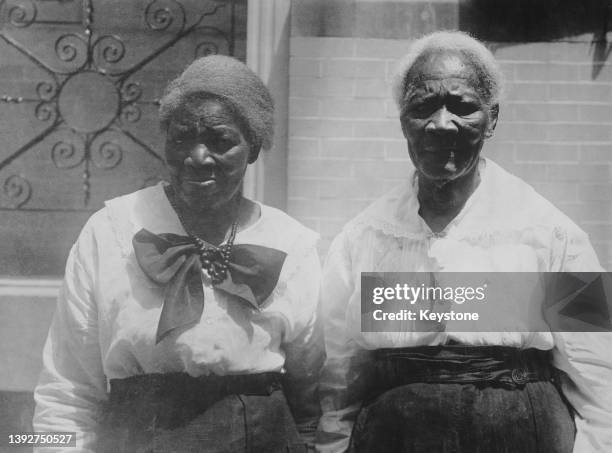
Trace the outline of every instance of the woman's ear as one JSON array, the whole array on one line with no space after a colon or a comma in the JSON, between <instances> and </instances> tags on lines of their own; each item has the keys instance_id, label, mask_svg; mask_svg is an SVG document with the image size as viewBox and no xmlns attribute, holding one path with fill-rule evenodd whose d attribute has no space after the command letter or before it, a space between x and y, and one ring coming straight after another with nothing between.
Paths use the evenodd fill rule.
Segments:
<instances>
[{"instance_id":1,"label":"woman's ear","mask_svg":"<svg viewBox=\"0 0 612 453\"><path fill-rule=\"evenodd\" d=\"M399 118L402 131L404 137L406 138L408 137L407 133L406 122L407 122L405 116L403 108Z\"/></svg>"},{"instance_id":2,"label":"woman's ear","mask_svg":"<svg viewBox=\"0 0 612 453\"><path fill-rule=\"evenodd\" d=\"M499 111L499 104L497 103L490 107L489 112L489 121L487 126L487 130L485 132L485 137L488 138L492 137L497 123Z\"/></svg>"}]
</instances>

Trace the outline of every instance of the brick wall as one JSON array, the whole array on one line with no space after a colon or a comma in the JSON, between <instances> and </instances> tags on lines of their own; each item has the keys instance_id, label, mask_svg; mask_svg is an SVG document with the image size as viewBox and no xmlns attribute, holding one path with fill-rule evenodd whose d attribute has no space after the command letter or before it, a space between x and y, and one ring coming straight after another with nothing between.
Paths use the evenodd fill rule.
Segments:
<instances>
[{"instance_id":1,"label":"brick wall","mask_svg":"<svg viewBox=\"0 0 612 453\"><path fill-rule=\"evenodd\" d=\"M496 149L490 155L500 161L511 171L525 179L582 227L589 235L602 263L608 270L612 270L612 62L594 59L590 36L585 36L572 42L523 44L499 48L495 54L502 63L507 80L507 95L496 136L492 143Z\"/></svg>"},{"instance_id":2,"label":"brick wall","mask_svg":"<svg viewBox=\"0 0 612 453\"><path fill-rule=\"evenodd\" d=\"M378 197L400 182L410 167L410 163L393 102L390 97L389 81L393 71L395 58L405 49L405 41L341 38L295 37L291 40L290 72L289 153L288 178L289 182L288 211L322 234L321 253L325 252L331 240L345 222Z\"/></svg>"},{"instance_id":3,"label":"brick wall","mask_svg":"<svg viewBox=\"0 0 612 453\"><path fill-rule=\"evenodd\" d=\"M355 36L293 36L291 40L290 63L289 172L288 212L322 234L321 253L325 253L331 240L343 224L379 196L400 182L411 166L394 105L390 97L390 82L396 59L405 52L410 39L372 39ZM501 107L499 124L494 138L486 143L483 153L531 184L588 232L604 266L612 271L612 62L593 56L592 34L572 38L572 42L553 42L492 44L507 79L506 97Z\"/></svg>"}]
</instances>

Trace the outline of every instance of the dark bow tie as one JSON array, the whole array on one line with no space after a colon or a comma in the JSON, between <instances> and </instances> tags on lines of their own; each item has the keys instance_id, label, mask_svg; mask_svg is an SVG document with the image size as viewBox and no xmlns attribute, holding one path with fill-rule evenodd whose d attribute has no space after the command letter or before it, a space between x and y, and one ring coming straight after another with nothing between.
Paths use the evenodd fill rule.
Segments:
<instances>
[{"instance_id":1,"label":"dark bow tie","mask_svg":"<svg viewBox=\"0 0 612 453\"><path fill-rule=\"evenodd\" d=\"M198 247L193 238L174 234L164 234L156 235L145 229L141 229L133 238L133 244L137 261L144 272L151 280L165 286L164 303L158 325L156 341L160 341L173 330L198 322L204 310L204 294L202 284L202 266ZM276 285L287 253L271 248L250 244L232 245L226 278L221 283L213 283L214 288L237 297L257 309L271 293ZM211 259L221 259L222 255L213 253ZM207 248L220 249L211 244L206 244Z\"/></svg>"}]
</instances>

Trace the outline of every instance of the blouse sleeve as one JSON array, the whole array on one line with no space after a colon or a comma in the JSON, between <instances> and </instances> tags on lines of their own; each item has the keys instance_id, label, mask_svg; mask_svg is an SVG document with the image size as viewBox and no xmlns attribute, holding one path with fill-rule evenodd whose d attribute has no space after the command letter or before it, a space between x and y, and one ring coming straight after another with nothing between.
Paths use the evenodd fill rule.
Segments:
<instances>
[{"instance_id":1,"label":"blouse sleeve","mask_svg":"<svg viewBox=\"0 0 612 453\"><path fill-rule=\"evenodd\" d=\"M322 414L317 433L317 451L323 453L335 453L344 452L348 447L352 429L363 398L363 364L368 352L360 348L351 335L346 319L347 306L354 288L350 258L343 232L332 243L324 267L321 296L327 358L323 370L320 387Z\"/></svg>"},{"instance_id":2,"label":"blouse sleeve","mask_svg":"<svg viewBox=\"0 0 612 453\"><path fill-rule=\"evenodd\" d=\"M290 267L295 267L287 289L290 295L295 301L299 312L300 324L291 337L285 339L284 348L286 355L285 363L284 390L298 429L304 441L310 448L314 448L314 439L316 428L320 415L320 409L318 395L318 388L320 373L325 357L323 330L318 310L318 298L321 274L321 266L314 242L303 256L289 258L301 262L292 264L288 263Z\"/></svg>"},{"instance_id":3,"label":"blouse sleeve","mask_svg":"<svg viewBox=\"0 0 612 453\"><path fill-rule=\"evenodd\" d=\"M77 448L67 448L65 452L95 452L96 431L100 402L106 398L106 384L102 366L98 337L97 311L93 293L93 270L98 257L89 221L70 252L66 267L65 278L59 296L54 316L43 352L43 369L34 394L36 406L33 424L35 431L46 432L76 432ZM43 449L42 451L64 451L60 449Z\"/></svg>"},{"instance_id":4,"label":"blouse sleeve","mask_svg":"<svg viewBox=\"0 0 612 453\"><path fill-rule=\"evenodd\" d=\"M576 436L573 453L591 453L612 451L612 353L612 332L552 332L556 343L553 351L554 365L563 372L561 379L562 391L575 410ZM595 253L585 233L578 231L564 238L561 257L558 268L563 272L601 272L602 270Z\"/></svg>"}]
</instances>

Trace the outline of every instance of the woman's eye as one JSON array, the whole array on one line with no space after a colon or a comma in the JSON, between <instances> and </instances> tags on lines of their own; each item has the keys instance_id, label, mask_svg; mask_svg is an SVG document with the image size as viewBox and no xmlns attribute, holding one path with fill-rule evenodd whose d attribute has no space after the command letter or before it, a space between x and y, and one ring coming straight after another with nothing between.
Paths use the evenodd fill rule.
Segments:
<instances>
[{"instance_id":1,"label":"woman's eye","mask_svg":"<svg viewBox=\"0 0 612 453\"><path fill-rule=\"evenodd\" d=\"M216 132L208 132L200 138L203 143L212 151L218 153L223 153L234 147L237 143L225 134Z\"/></svg>"},{"instance_id":2,"label":"woman's eye","mask_svg":"<svg viewBox=\"0 0 612 453\"><path fill-rule=\"evenodd\" d=\"M409 107L408 111L414 115L418 117L423 117L427 116L435 111L435 104L431 102L421 102L413 104Z\"/></svg>"},{"instance_id":3,"label":"woman's eye","mask_svg":"<svg viewBox=\"0 0 612 453\"><path fill-rule=\"evenodd\" d=\"M223 153L236 146L240 142L232 134L224 130L215 130L211 128L207 128L202 131L192 130L187 129L170 131L168 135L168 139L170 143L178 147L188 148L202 142L212 152L219 153Z\"/></svg>"},{"instance_id":4,"label":"woman's eye","mask_svg":"<svg viewBox=\"0 0 612 453\"><path fill-rule=\"evenodd\" d=\"M215 144L218 149L222 151L226 151L230 149L236 145L229 137L221 136L216 138L216 140Z\"/></svg>"},{"instance_id":5,"label":"woman's eye","mask_svg":"<svg viewBox=\"0 0 612 453\"><path fill-rule=\"evenodd\" d=\"M196 131L181 130L179 131L174 131L169 133L168 136L172 143L178 145L186 143L195 139L197 135Z\"/></svg>"},{"instance_id":6,"label":"woman's eye","mask_svg":"<svg viewBox=\"0 0 612 453\"><path fill-rule=\"evenodd\" d=\"M459 116L464 116L469 115L475 112L479 109L478 105L472 102L460 101L456 101L454 102L450 102L447 107L449 111Z\"/></svg>"}]
</instances>

